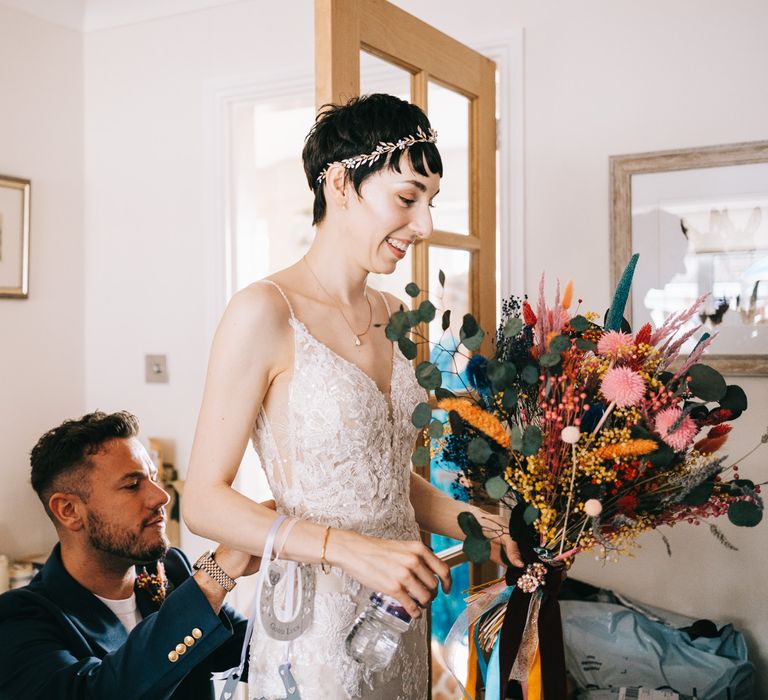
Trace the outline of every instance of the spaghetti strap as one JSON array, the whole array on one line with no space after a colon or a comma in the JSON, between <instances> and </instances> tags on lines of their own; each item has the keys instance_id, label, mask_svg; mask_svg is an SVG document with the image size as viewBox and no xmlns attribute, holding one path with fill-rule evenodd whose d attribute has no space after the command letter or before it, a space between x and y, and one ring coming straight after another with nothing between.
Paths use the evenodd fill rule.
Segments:
<instances>
[{"instance_id":1,"label":"spaghetti strap","mask_svg":"<svg viewBox=\"0 0 768 700\"><path fill-rule=\"evenodd\" d=\"M280 293L287 305L292 319L295 320L296 318L293 308L287 296L283 290L278 284L271 280L267 279L264 279L259 282L270 284Z\"/></svg>"},{"instance_id":2,"label":"spaghetti strap","mask_svg":"<svg viewBox=\"0 0 768 700\"><path fill-rule=\"evenodd\" d=\"M388 316L391 316L392 314L389 304L384 293L378 290L376 290L381 297L384 304L386 308Z\"/></svg>"}]
</instances>

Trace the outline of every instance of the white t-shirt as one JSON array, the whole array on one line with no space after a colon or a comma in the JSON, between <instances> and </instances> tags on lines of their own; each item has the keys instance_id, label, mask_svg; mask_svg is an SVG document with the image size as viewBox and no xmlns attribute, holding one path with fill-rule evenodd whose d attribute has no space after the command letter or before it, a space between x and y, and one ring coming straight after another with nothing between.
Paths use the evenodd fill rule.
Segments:
<instances>
[{"instance_id":1,"label":"white t-shirt","mask_svg":"<svg viewBox=\"0 0 768 700\"><path fill-rule=\"evenodd\" d=\"M134 592L128 599L114 600L96 596L103 603L113 612L122 623L128 632L130 633L137 624L141 621L142 617L137 606L136 597Z\"/></svg>"}]
</instances>

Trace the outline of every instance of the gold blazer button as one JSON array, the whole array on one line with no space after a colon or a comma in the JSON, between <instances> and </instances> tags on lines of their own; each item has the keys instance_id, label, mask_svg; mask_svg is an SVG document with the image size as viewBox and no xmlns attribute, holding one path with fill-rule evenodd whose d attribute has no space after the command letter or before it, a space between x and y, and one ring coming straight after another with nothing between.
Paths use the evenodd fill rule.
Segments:
<instances>
[{"instance_id":1,"label":"gold blazer button","mask_svg":"<svg viewBox=\"0 0 768 700\"><path fill-rule=\"evenodd\" d=\"M191 636L187 635L184 639L184 644L188 647L192 647L195 643L195 639Z\"/></svg>"},{"instance_id":2,"label":"gold blazer button","mask_svg":"<svg viewBox=\"0 0 768 700\"><path fill-rule=\"evenodd\" d=\"M168 657L169 661L173 663L177 662L179 658L179 654L175 651L171 651L170 653L169 651Z\"/></svg>"},{"instance_id":3,"label":"gold blazer button","mask_svg":"<svg viewBox=\"0 0 768 700\"><path fill-rule=\"evenodd\" d=\"M195 639L199 639L203 636L203 632L198 628L194 628L192 631L192 635Z\"/></svg>"},{"instance_id":4,"label":"gold blazer button","mask_svg":"<svg viewBox=\"0 0 768 700\"><path fill-rule=\"evenodd\" d=\"M187 648L185 645L180 643L176 646L175 650L179 655L183 655L186 652Z\"/></svg>"}]
</instances>

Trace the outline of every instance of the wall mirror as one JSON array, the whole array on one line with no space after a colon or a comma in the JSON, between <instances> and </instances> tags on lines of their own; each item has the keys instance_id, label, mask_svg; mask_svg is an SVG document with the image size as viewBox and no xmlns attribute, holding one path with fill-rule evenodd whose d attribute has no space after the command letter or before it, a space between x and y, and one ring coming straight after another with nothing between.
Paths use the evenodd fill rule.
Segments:
<instances>
[{"instance_id":1,"label":"wall mirror","mask_svg":"<svg viewBox=\"0 0 768 700\"><path fill-rule=\"evenodd\" d=\"M611 157L611 198L612 279L614 286L632 254L641 254L626 315L634 330L649 321L656 328L670 315L688 307L701 295L708 294L697 316L689 323L703 323L705 331L718 334L715 354L707 356L707 363L728 375L768 375L768 141ZM682 352L691 351L700 333L691 339Z\"/></svg>"}]
</instances>

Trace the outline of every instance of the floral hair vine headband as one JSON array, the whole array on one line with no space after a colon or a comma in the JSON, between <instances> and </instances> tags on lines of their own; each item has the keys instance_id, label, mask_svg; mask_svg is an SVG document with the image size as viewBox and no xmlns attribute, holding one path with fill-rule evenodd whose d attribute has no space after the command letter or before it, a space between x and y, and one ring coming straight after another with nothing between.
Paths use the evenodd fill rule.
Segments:
<instances>
[{"instance_id":1,"label":"floral hair vine headband","mask_svg":"<svg viewBox=\"0 0 768 700\"><path fill-rule=\"evenodd\" d=\"M326 167L322 170L316 179L316 183L320 183L325 179L328 169L333 165L340 164L349 170L356 169L361 165L370 165L374 163L383 155L391 153L397 150L403 150L417 143L436 143L437 139L437 132L430 127L426 133L419 125L415 135L409 135L394 142L380 142L373 152L356 156L332 163L328 163Z\"/></svg>"}]
</instances>

